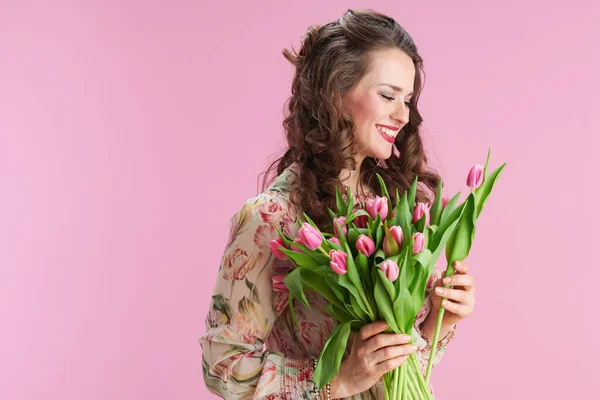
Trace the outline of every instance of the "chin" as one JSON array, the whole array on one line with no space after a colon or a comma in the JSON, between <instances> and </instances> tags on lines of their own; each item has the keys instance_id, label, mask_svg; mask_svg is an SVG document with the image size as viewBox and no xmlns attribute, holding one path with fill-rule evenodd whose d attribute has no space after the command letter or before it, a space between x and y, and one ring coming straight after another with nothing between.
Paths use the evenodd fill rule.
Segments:
<instances>
[{"instance_id":1,"label":"chin","mask_svg":"<svg viewBox=\"0 0 600 400\"><path fill-rule=\"evenodd\" d=\"M371 157L380 159L385 160L386 160L391 157L392 153L392 149L391 146L387 149L375 149L372 153Z\"/></svg>"}]
</instances>

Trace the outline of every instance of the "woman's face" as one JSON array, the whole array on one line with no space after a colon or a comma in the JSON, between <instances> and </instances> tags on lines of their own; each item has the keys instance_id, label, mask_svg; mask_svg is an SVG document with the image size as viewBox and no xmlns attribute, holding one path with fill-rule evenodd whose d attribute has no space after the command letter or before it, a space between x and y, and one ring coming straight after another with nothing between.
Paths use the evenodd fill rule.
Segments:
<instances>
[{"instance_id":1,"label":"woman's face","mask_svg":"<svg viewBox=\"0 0 600 400\"><path fill-rule=\"evenodd\" d=\"M416 70L413 61L406 53L396 48L390 48L371 52L370 64L367 72L355 88L344 96L344 105L350 114L355 125L354 137L357 143L357 151L356 160L359 166L365 157L374 157L385 160L390 157L395 136L409 122L409 110L408 105L413 95L413 90Z\"/></svg>"}]
</instances>

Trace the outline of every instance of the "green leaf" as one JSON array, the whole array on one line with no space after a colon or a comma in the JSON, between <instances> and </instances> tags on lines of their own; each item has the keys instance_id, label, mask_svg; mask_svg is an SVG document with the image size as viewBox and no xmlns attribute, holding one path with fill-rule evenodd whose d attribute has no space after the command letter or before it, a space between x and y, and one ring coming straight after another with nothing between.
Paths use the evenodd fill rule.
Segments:
<instances>
[{"instance_id":1,"label":"green leaf","mask_svg":"<svg viewBox=\"0 0 600 400\"><path fill-rule=\"evenodd\" d=\"M390 215L393 208L392 201L383 178L377 173L376 175L379 181L382 193L387 199L388 203L388 208Z\"/></svg>"},{"instance_id":2,"label":"green leaf","mask_svg":"<svg viewBox=\"0 0 600 400\"><path fill-rule=\"evenodd\" d=\"M338 299L342 304L346 304L350 301L349 299L350 295L347 290L340 286L337 280L332 275L328 274L324 276L326 284L330 287L332 291Z\"/></svg>"},{"instance_id":3,"label":"green leaf","mask_svg":"<svg viewBox=\"0 0 600 400\"><path fill-rule=\"evenodd\" d=\"M338 188L336 186L336 200L337 212L339 216L341 216L346 215L347 209L346 205L340 193Z\"/></svg>"},{"instance_id":4,"label":"green leaf","mask_svg":"<svg viewBox=\"0 0 600 400\"><path fill-rule=\"evenodd\" d=\"M346 217L348 217L352 214L354 207L354 197L351 193L350 186L348 186L347 197L348 197L348 201L346 213L345 212Z\"/></svg>"},{"instance_id":5,"label":"green leaf","mask_svg":"<svg viewBox=\"0 0 600 400\"><path fill-rule=\"evenodd\" d=\"M396 300L393 305L393 310L395 314L399 319L398 324L401 329L401 332L406 334L411 332L418 311L414 302L411 294L407 287L401 287L399 296Z\"/></svg>"},{"instance_id":6,"label":"green leaf","mask_svg":"<svg viewBox=\"0 0 600 400\"><path fill-rule=\"evenodd\" d=\"M355 224L351 224L353 225L348 229L348 239L349 243L351 243L355 244L357 240L360 233L358 230L358 229Z\"/></svg>"},{"instance_id":7,"label":"green leaf","mask_svg":"<svg viewBox=\"0 0 600 400\"><path fill-rule=\"evenodd\" d=\"M463 212L455 229L446 246L446 257L449 265L452 265L454 261L460 260L464 260L469 254L475 233L475 200L472 192L468 197L465 203Z\"/></svg>"},{"instance_id":8,"label":"green leaf","mask_svg":"<svg viewBox=\"0 0 600 400\"><path fill-rule=\"evenodd\" d=\"M418 178L418 176L416 176L410 189L410 191L408 197L408 203L410 211L414 210L415 203L416 197Z\"/></svg>"},{"instance_id":9,"label":"green leaf","mask_svg":"<svg viewBox=\"0 0 600 400\"><path fill-rule=\"evenodd\" d=\"M325 344L319 358L316 368L313 373L316 385L320 388L322 388L334 378L338 373L343 355L346 349L350 331L350 322L345 322L338 325L334 330Z\"/></svg>"},{"instance_id":10,"label":"green leaf","mask_svg":"<svg viewBox=\"0 0 600 400\"><path fill-rule=\"evenodd\" d=\"M402 197L398 207L397 207L395 216L394 225L399 225L402 229L405 236L410 235L410 230L409 228L411 224L412 217L409 206L406 192Z\"/></svg>"},{"instance_id":11,"label":"green leaf","mask_svg":"<svg viewBox=\"0 0 600 400\"><path fill-rule=\"evenodd\" d=\"M340 323L354 321L355 317L347 312L344 308L340 308L335 305L331 303L328 303L325 308L326 312L330 315L337 321Z\"/></svg>"},{"instance_id":12,"label":"green leaf","mask_svg":"<svg viewBox=\"0 0 600 400\"><path fill-rule=\"evenodd\" d=\"M280 248L281 252L285 254L289 258L295 262L297 266L302 266L313 269L316 269L322 264L309 255L286 249ZM295 245L299 245L296 242Z\"/></svg>"},{"instance_id":13,"label":"green leaf","mask_svg":"<svg viewBox=\"0 0 600 400\"><path fill-rule=\"evenodd\" d=\"M443 199L442 188L443 184L441 178L438 184L434 201L432 207L430 211L430 225L439 225L441 217L442 209L442 197Z\"/></svg>"},{"instance_id":14,"label":"green leaf","mask_svg":"<svg viewBox=\"0 0 600 400\"><path fill-rule=\"evenodd\" d=\"M362 209L359 209L353 213L347 218L345 223L342 225L347 225L353 222L353 220L360 216L370 216L367 211L366 211Z\"/></svg>"},{"instance_id":15,"label":"green leaf","mask_svg":"<svg viewBox=\"0 0 600 400\"><path fill-rule=\"evenodd\" d=\"M374 290L376 304L379 312L388 324L389 328L395 333L399 333L399 328L396 322L396 317L393 310L392 304L393 304L392 300L389 296L388 292L385 288L382 282L381 275L379 273L375 282L375 292Z\"/></svg>"},{"instance_id":16,"label":"green leaf","mask_svg":"<svg viewBox=\"0 0 600 400\"><path fill-rule=\"evenodd\" d=\"M360 315L361 319L365 321L368 319L369 314L368 310L361 297L361 295L358 290L354 285L347 274L339 275L336 274L335 278L337 279L338 284L348 290L350 294L349 298L354 310L355 314Z\"/></svg>"},{"instance_id":17,"label":"green leaf","mask_svg":"<svg viewBox=\"0 0 600 400\"><path fill-rule=\"evenodd\" d=\"M419 263L420 263L423 268L427 270L430 262L432 261L432 254L430 250L426 248L421 253L414 255L413 254L413 259Z\"/></svg>"},{"instance_id":18,"label":"green leaf","mask_svg":"<svg viewBox=\"0 0 600 400\"><path fill-rule=\"evenodd\" d=\"M305 286L307 286L311 289L319 294L328 300L329 302L334 304L340 308L344 307L342 302L340 302L336 295L333 291L327 284L324 278L324 276L306 268L300 267L300 274Z\"/></svg>"},{"instance_id":19,"label":"green leaf","mask_svg":"<svg viewBox=\"0 0 600 400\"><path fill-rule=\"evenodd\" d=\"M374 260L376 265L380 264L381 262L385 260L386 257L382 249L381 248L377 250L376 251L374 254Z\"/></svg>"},{"instance_id":20,"label":"green leaf","mask_svg":"<svg viewBox=\"0 0 600 400\"><path fill-rule=\"evenodd\" d=\"M329 208L328 207L328 212L331 220L332 220L336 218L338 218L338 214L337 216L334 211L333 211Z\"/></svg>"},{"instance_id":21,"label":"green leaf","mask_svg":"<svg viewBox=\"0 0 600 400\"><path fill-rule=\"evenodd\" d=\"M422 233L424 232L426 224L426 218L427 218L426 214L423 214L423 215L417 222L415 226L415 230Z\"/></svg>"},{"instance_id":22,"label":"green leaf","mask_svg":"<svg viewBox=\"0 0 600 400\"><path fill-rule=\"evenodd\" d=\"M489 177L485 177L482 185L478 188L474 190L476 202L476 215L475 219L477 219L481 213L489 196L499 177L503 171L507 163L504 164L491 173Z\"/></svg>"},{"instance_id":23,"label":"green leaf","mask_svg":"<svg viewBox=\"0 0 600 400\"><path fill-rule=\"evenodd\" d=\"M378 273L380 277L380 279L388 294L390 299L393 301L396 299L396 290L393 283L391 282L381 270L380 268L377 268Z\"/></svg>"},{"instance_id":24,"label":"green leaf","mask_svg":"<svg viewBox=\"0 0 600 400\"><path fill-rule=\"evenodd\" d=\"M358 271L359 275L364 287L367 294L373 291L373 283L371 277L371 273L369 265L369 260L364 254L359 252L356 258L356 267Z\"/></svg>"},{"instance_id":25,"label":"green leaf","mask_svg":"<svg viewBox=\"0 0 600 400\"><path fill-rule=\"evenodd\" d=\"M451 198L445 208L443 209L440 223L440 227L444 225L445 221L448 225L450 224L454 221L446 222L446 219L455 211L455 206L461 194L460 190L456 195Z\"/></svg>"},{"instance_id":26,"label":"green leaf","mask_svg":"<svg viewBox=\"0 0 600 400\"><path fill-rule=\"evenodd\" d=\"M303 289L303 283L300 268L296 268L289 273L284 277L284 282L286 286L289 290L291 295L295 298L301 300L304 305L309 309L311 308L305 296Z\"/></svg>"}]
</instances>

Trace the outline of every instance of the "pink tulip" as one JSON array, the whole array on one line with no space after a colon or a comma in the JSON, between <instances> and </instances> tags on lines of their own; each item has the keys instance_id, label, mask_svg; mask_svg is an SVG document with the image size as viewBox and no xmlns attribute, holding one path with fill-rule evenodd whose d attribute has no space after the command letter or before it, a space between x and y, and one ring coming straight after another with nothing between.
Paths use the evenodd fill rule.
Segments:
<instances>
[{"instance_id":1,"label":"pink tulip","mask_svg":"<svg viewBox=\"0 0 600 400\"><path fill-rule=\"evenodd\" d=\"M367 199L366 204L366 210L374 220L378 213L383 221L387 217L388 213L388 201L386 197L381 197L377 195L375 199L371 198Z\"/></svg>"},{"instance_id":2,"label":"pink tulip","mask_svg":"<svg viewBox=\"0 0 600 400\"><path fill-rule=\"evenodd\" d=\"M291 250L295 251L296 252L303 253L303 251L302 249L298 247L293 244L294 242L297 243L301 244L305 246L305 245L301 240L300 238L296 238L292 243L291 246Z\"/></svg>"},{"instance_id":3,"label":"pink tulip","mask_svg":"<svg viewBox=\"0 0 600 400\"><path fill-rule=\"evenodd\" d=\"M428 226L429 224L429 206L425 203L419 202L415 207L413 214L413 223L417 223L423 216L424 215L426 216L425 225Z\"/></svg>"},{"instance_id":4,"label":"pink tulip","mask_svg":"<svg viewBox=\"0 0 600 400\"><path fill-rule=\"evenodd\" d=\"M359 251L366 256L369 257L374 253L375 249L375 244L371 238L363 234L360 234L356 242L356 247L358 251Z\"/></svg>"},{"instance_id":5,"label":"pink tulip","mask_svg":"<svg viewBox=\"0 0 600 400\"><path fill-rule=\"evenodd\" d=\"M398 265L394 261L390 259L386 259L380 266L380 269L391 282L395 281L398 278L399 274L399 269Z\"/></svg>"},{"instance_id":6,"label":"pink tulip","mask_svg":"<svg viewBox=\"0 0 600 400\"><path fill-rule=\"evenodd\" d=\"M298 242L304 245L311 250L316 250L321 244L323 240L323 237L320 231L306 222L304 222L302 226L299 230L298 233L300 241Z\"/></svg>"},{"instance_id":7,"label":"pink tulip","mask_svg":"<svg viewBox=\"0 0 600 400\"><path fill-rule=\"evenodd\" d=\"M330 258L331 258L330 265L334 272L341 275L347 273L347 255L344 251L340 250L331 250L329 254Z\"/></svg>"},{"instance_id":8,"label":"pink tulip","mask_svg":"<svg viewBox=\"0 0 600 400\"><path fill-rule=\"evenodd\" d=\"M278 276L273 276L272 281L272 286L274 291L277 292L288 292L289 290L285 284L283 280L285 276L286 275L276 275Z\"/></svg>"},{"instance_id":9,"label":"pink tulip","mask_svg":"<svg viewBox=\"0 0 600 400\"><path fill-rule=\"evenodd\" d=\"M339 238L340 234L339 230L337 225L341 226L342 232L342 234L346 237L348 229L347 226L342 226L346 221L346 217L338 217L340 218L336 218L333 220L334 226L334 232Z\"/></svg>"},{"instance_id":10,"label":"pink tulip","mask_svg":"<svg viewBox=\"0 0 600 400\"><path fill-rule=\"evenodd\" d=\"M332 242L340 246L341 246L341 243L339 239L335 237L331 237L328 239L331 243Z\"/></svg>"},{"instance_id":11,"label":"pink tulip","mask_svg":"<svg viewBox=\"0 0 600 400\"><path fill-rule=\"evenodd\" d=\"M446 196L443 196L442 201L442 208L445 208L450 200L450 197L448 195L444 195Z\"/></svg>"},{"instance_id":12,"label":"pink tulip","mask_svg":"<svg viewBox=\"0 0 600 400\"><path fill-rule=\"evenodd\" d=\"M368 221L367 216L363 215L356 217L353 221L358 228L367 228L367 225Z\"/></svg>"},{"instance_id":13,"label":"pink tulip","mask_svg":"<svg viewBox=\"0 0 600 400\"><path fill-rule=\"evenodd\" d=\"M283 260L286 258L285 253L281 252L280 248L285 248L285 245L283 240L280 236L275 239L271 240L270 244L270 248L275 257L281 260Z\"/></svg>"},{"instance_id":14,"label":"pink tulip","mask_svg":"<svg viewBox=\"0 0 600 400\"><path fill-rule=\"evenodd\" d=\"M414 241L413 254L417 254L423 251L424 250L425 242L425 238L423 234L419 232L418 232L414 234L413 239Z\"/></svg>"},{"instance_id":15,"label":"pink tulip","mask_svg":"<svg viewBox=\"0 0 600 400\"><path fill-rule=\"evenodd\" d=\"M468 175L467 180L467 186L473 189L476 188L480 187L483 182L484 174L484 167L479 164L475 164L471 169Z\"/></svg>"},{"instance_id":16,"label":"pink tulip","mask_svg":"<svg viewBox=\"0 0 600 400\"><path fill-rule=\"evenodd\" d=\"M389 229L391 234L400 249L402 247L403 237L403 232L401 227L399 226L393 226Z\"/></svg>"}]
</instances>

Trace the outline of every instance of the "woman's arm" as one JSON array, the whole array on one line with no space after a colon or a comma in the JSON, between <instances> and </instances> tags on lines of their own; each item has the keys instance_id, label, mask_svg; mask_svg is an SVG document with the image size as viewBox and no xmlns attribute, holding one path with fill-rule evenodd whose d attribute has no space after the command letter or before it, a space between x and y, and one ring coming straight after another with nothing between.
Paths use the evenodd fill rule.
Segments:
<instances>
[{"instance_id":1,"label":"woman's arm","mask_svg":"<svg viewBox=\"0 0 600 400\"><path fill-rule=\"evenodd\" d=\"M203 374L206 385L211 392L228 399L315 398L318 391L312 379L312 359L293 360L280 353L267 350L264 344L281 310L277 310L273 300L272 278L276 273L273 266L274 257L268 245L277 235L274 225L289 222L288 208L284 200L274 195L262 194L247 201L231 220L229 239L224 251L206 322L206 331L199 339L203 352Z\"/></svg>"}]
</instances>

